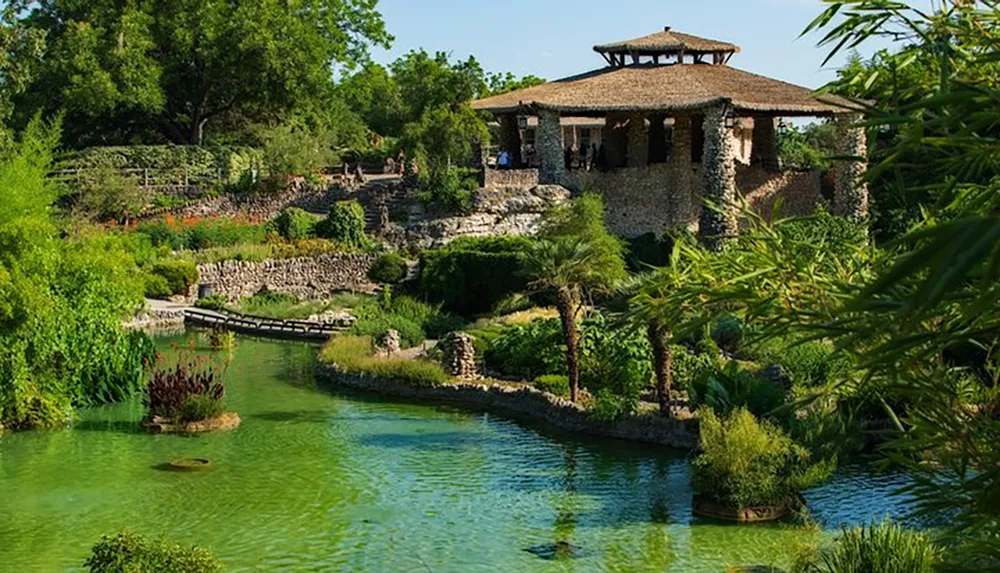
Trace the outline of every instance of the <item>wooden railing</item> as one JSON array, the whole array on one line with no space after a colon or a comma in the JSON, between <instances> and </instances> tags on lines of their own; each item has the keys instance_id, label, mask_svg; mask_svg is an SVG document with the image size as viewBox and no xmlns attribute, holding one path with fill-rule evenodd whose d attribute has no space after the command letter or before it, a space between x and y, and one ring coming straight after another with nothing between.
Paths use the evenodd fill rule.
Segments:
<instances>
[{"instance_id":1,"label":"wooden railing","mask_svg":"<svg viewBox=\"0 0 1000 573\"><path fill-rule=\"evenodd\" d=\"M174 188L178 187L191 188L211 187L224 181L224 174L220 168L210 175L203 172L192 173L186 168L113 168L114 172L121 177L133 180L142 188ZM66 183L75 182L89 175L95 175L101 172L100 168L73 168L56 170L50 173L49 178Z\"/></svg>"},{"instance_id":2,"label":"wooden railing","mask_svg":"<svg viewBox=\"0 0 1000 573\"><path fill-rule=\"evenodd\" d=\"M284 320L227 312L221 312L198 309L186 309L185 314L185 322L197 326L212 328L220 328L244 334L269 337L309 340L327 340L332 336L347 329L349 327L294 320Z\"/></svg>"}]
</instances>

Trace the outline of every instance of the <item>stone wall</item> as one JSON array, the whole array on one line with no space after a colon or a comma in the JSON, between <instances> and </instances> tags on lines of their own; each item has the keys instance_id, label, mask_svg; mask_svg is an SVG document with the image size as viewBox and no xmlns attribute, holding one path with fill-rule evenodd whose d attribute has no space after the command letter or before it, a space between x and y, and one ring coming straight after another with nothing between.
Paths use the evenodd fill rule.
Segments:
<instances>
[{"instance_id":1,"label":"stone wall","mask_svg":"<svg viewBox=\"0 0 1000 573\"><path fill-rule=\"evenodd\" d=\"M321 299L343 290L371 292L378 286L367 280L367 273L378 256L370 254L326 254L315 257L265 261L261 262L227 261L198 266L199 282L212 284L214 293L225 297L232 301L266 290L293 295L306 299Z\"/></svg>"},{"instance_id":2,"label":"stone wall","mask_svg":"<svg viewBox=\"0 0 1000 573\"><path fill-rule=\"evenodd\" d=\"M631 416L612 424L594 421L582 406L527 386L516 386L493 383L460 382L428 388L411 386L391 379L342 373L335 366L321 365L318 371L319 378L335 386L392 397L454 404L475 409L483 409L530 422L540 423L566 431L628 440L687 450L698 446L697 420L674 420L653 414Z\"/></svg>"},{"instance_id":3,"label":"stone wall","mask_svg":"<svg viewBox=\"0 0 1000 573\"><path fill-rule=\"evenodd\" d=\"M538 185L540 181L539 170L534 168L530 169L513 169L509 170L491 169L487 169L486 174L486 179L484 187L488 189L508 187L529 188Z\"/></svg>"},{"instance_id":4,"label":"stone wall","mask_svg":"<svg viewBox=\"0 0 1000 573\"><path fill-rule=\"evenodd\" d=\"M747 167L739 165L737 169L737 186L754 211L762 214L765 218L770 219L779 200L783 203L777 215L781 217L804 216L812 214L817 205L826 204L821 185L822 172L816 170L812 171L787 170L771 171L759 165Z\"/></svg>"},{"instance_id":5,"label":"stone wall","mask_svg":"<svg viewBox=\"0 0 1000 573\"><path fill-rule=\"evenodd\" d=\"M413 245L422 248L436 248L462 237L500 236L507 235L532 235L536 233L542 216L553 206L569 201L570 192L563 187L551 185L536 185L528 188L508 187L479 190L476 194L471 215L415 220L385 237L396 246Z\"/></svg>"}]
</instances>

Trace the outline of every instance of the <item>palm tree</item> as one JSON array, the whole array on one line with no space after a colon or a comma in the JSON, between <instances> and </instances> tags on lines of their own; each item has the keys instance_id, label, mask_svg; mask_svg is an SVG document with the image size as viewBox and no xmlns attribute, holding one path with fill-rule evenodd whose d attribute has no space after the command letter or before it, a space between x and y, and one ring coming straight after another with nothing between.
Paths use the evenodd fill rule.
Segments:
<instances>
[{"instance_id":1,"label":"palm tree","mask_svg":"<svg viewBox=\"0 0 1000 573\"><path fill-rule=\"evenodd\" d=\"M610 291L617 282L626 278L622 242L607 232L603 220L603 203L599 196L588 194L574 201L570 206L557 208L547 214L537 241L529 254L527 267L532 278L532 288L554 293L566 345L566 360L570 383L571 400L578 401L580 372L579 363L579 338L578 319L586 300L592 295Z\"/></svg>"}]
</instances>

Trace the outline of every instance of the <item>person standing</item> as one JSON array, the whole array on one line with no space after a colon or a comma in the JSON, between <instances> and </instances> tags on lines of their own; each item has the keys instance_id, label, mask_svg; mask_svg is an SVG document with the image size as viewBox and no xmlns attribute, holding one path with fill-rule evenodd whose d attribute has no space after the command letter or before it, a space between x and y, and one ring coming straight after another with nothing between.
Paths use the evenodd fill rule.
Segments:
<instances>
[{"instance_id":1,"label":"person standing","mask_svg":"<svg viewBox=\"0 0 1000 573\"><path fill-rule=\"evenodd\" d=\"M402 176L405 175L406 155L404 148L400 148L396 159L396 163L398 171L398 175Z\"/></svg>"}]
</instances>

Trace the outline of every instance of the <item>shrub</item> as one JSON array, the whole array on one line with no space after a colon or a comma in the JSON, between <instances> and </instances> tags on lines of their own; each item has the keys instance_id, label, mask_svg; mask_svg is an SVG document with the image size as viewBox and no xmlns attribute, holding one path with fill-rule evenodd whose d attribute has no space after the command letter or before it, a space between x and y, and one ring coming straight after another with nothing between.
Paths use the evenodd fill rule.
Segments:
<instances>
[{"instance_id":1,"label":"shrub","mask_svg":"<svg viewBox=\"0 0 1000 573\"><path fill-rule=\"evenodd\" d=\"M700 440L701 452L692 464L692 486L696 493L707 496L730 507L742 509L766 506L780 503L793 493L808 459L808 453L795 443L779 428L766 421L759 421L745 408L738 409L726 418L720 418L709 407L700 410Z\"/></svg>"},{"instance_id":2,"label":"shrub","mask_svg":"<svg viewBox=\"0 0 1000 573\"><path fill-rule=\"evenodd\" d=\"M443 248L425 252L423 256L420 289L426 299L443 303L445 309L467 316L485 313L492 309L502 300L515 293L524 291L528 283L525 273L527 253L532 243L531 239L523 237L493 237L489 238L466 238L460 239Z\"/></svg>"},{"instance_id":3,"label":"shrub","mask_svg":"<svg viewBox=\"0 0 1000 573\"><path fill-rule=\"evenodd\" d=\"M321 352L321 360L328 364L336 365L340 370L348 374L373 376L392 380L418 387L434 387L448 382L450 378L438 364L419 360L399 358L379 358L371 356L371 338L366 336L338 336L330 340Z\"/></svg>"},{"instance_id":4,"label":"shrub","mask_svg":"<svg viewBox=\"0 0 1000 573\"><path fill-rule=\"evenodd\" d=\"M771 380L764 379L746 370L737 361L731 361L721 367L715 366L705 370L688 389L692 403L710 408L724 415L740 408L746 408L756 416L765 416L781 406L785 399L785 391Z\"/></svg>"},{"instance_id":5,"label":"shrub","mask_svg":"<svg viewBox=\"0 0 1000 573\"><path fill-rule=\"evenodd\" d=\"M380 256L373 264L368 273L368 278L373 282L381 284L395 284L400 282L407 277L408 269L406 260L401 256L395 253L387 253Z\"/></svg>"},{"instance_id":6,"label":"shrub","mask_svg":"<svg viewBox=\"0 0 1000 573\"><path fill-rule=\"evenodd\" d=\"M735 316L726 314L717 317L712 326L711 334L712 338L716 343L720 349L730 354L736 353L742 345L744 337L744 326L741 320Z\"/></svg>"},{"instance_id":7,"label":"shrub","mask_svg":"<svg viewBox=\"0 0 1000 573\"><path fill-rule=\"evenodd\" d=\"M402 343L406 348L420 344L427 337L438 338L451 331L464 327L464 321L448 313L442 312L440 308L422 302L409 296L391 297L383 296L382 300L361 305L353 309L353 313L358 319L353 332L358 335L377 336L383 334L390 329L399 331Z\"/></svg>"},{"instance_id":8,"label":"shrub","mask_svg":"<svg viewBox=\"0 0 1000 573\"><path fill-rule=\"evenodd\" d=\"M248 244L262 244L266 241L267 231L264 225L243 222L231 219L213 219L209 220L195 219L176 220L168 216L167 219L140 224L136 228L136 233L148 236L154 247L165 247L171 250L190 250L194 251L220 247Z\"/></svg>"},{"instance_id":9,"label":"shrub","mask_svg":"<svg viewBox=\"0 0 1000 573\"><path fill-rule=\"evenodd\" d=\"M149 419L156 417L171 419L179 419L185 411L185 407L191 397L198 396L218 402L220 406L226 390L214 369L203 361L182 357L175 366L155 369L148 385L145 402Z\"/></svg>"},{"instance_id":10,"label":"shrub","mask_svg":"<svg viewBox=\"0 0 1000 573\"><path fill-rule=\"evenodd\" d=\"M673 242L670 236L657 237L654 233L648 233L638 237L627 240L626 262L630 270L634 272L641 272L647 270L649 266L658 267L664 267L669 266L671 253L673 248Z\"/></svg>"},{"instance_id":11,"label":"shrub","mask_svg":"<svg viewBox=\"0 0 1000 573\"><path fill-rule=\"evenodd\" d=\"M926 534L906 529L890 521L879 523L873 522L868 526L843 530L832 548L821 553L818 559L811 559L805 564L799 564L797 570L821 573L930 573L940 561L941 552Z\"/></svg>"},{"instance_id":12,"label":"shrub","mask_svg":"<svg viewBox=\"0 0 1000 573\"><path fill-rule=\"evenodd\" d=\"M83 565L92 573L213 573L221 570L221 564L208 550L195 546L188 548L159 539L151 541L132 532L124 532L111 537L105 536L93 547L91 555Z\"/></svg>"},{"instance_id":13,"label":"shrub","mask_svg":"<svg viewBox=\"0 0 1000 573\"><path fill-rule=\"evenodd\" d=\"M361 247L367 244L367 238L365 234L365 215L363 207L356 201L341 201L332 205L327 217L317 225L316 231L319 236L342 244Z\"/></svg>"},{"instance_id":14,"label":"shrub","mask_svg":"<svg viewBox=\"0 0 1000 573\"><path fill-rule=\"evenodd\" d=\"M167 299L175 294L166 278L157 274L148 274L146 278L144 290L145 297L153 299Z\"/></svg>"},{"instance_id":15,"label":"shrub","mask_svg":"<svg viewBox=\"0 0 1000 573\"><path fill-rule=\"evenodd\" d=\"M544 375L535 379L534 383L536 388L544 392L547 392L560 397L568 397L570 393L569 381L568 376L562 375Z\"/></svg>"},{"instance_id":16,"label":"shrub","mask_svg":"<svg viewBox=\"0 0 1000 573\"><path fill-rule=\"evenodd\" d=\"M277 216L273 222L273 228L280 236L287 240L299 240L308 238L314 235L316 224L314 217L307 212L301 209L292 207L285 209Z\"/></svg>"},{"instance_id":17,"label":"shrub","mask_svg":"<svg viewBox=\"0 0 1000 573\"><path fill-rule=\"evenodd\" d=\"M189 290L198 280L198 274L197 267L192 263L188 261L178 260L168 260L156 262L150 272L155 276L162 277L165 281L170 295L186 295ZM156 288L162 287L162 283L157 283ZM147 283L147 290L151 287Z\"/></svg>"},{"instance_id":18,"label":"shrub","mask_svg":"<svg viewBox=\"0 0 1000 573\"><path fill-rule=\"evenodd\" d=\"M693 386L696 380L709 370L715 367L718 361L718 355L694 352L684 345L670 345L672 360L671 364L672 384L675 389L687 389Z\"/></svg>"},{"instance_id":19,"label":"shrub","mask_svg":"<svg viewBox=\"0 0 1000 573\"><path fill-rule=\"evenodd\" d=\"M652 352L646 333L639 329L615 328L599 313L583 321L580 350L581 358L581 379L584 386L594 392L596 398L592 414L601 421L610 422L636 412L643 391L651 385L653 376L651 358Z\"/></svg>"},{"instance_id":20,"label":"shrub","mask_svg":"<svg viewBox=\"0 0 1000 573\"><path fill-rule=\"evenodd\" d=\"M417 195L424 203L442 210L447 213L460 214L466 214L471 211L473 195L478 185L475 169L452 168L447 170L434 171L422 181L424 189Z\"/></svg>"},{"instance_id":21,"label":"shrub","mask_svg":"<svg viewBox=\"0 0 1000 573\"><path fill-rule=\"evenodd\" d=\"M218 311L227 309L228 301L226 297L218 294L213 294L213 295L199 299L195 303L195 307L208 310L214 310Z\"/></svg>"},{"instance_id":22,"label":"shrub","mask_svg":"<svg viewBox=\"0 0 1000 573\"><path fill-rule=\"evenodd\" d=\"M796 219L778 227L782 235L793 240L783 242L783 246L794 248L800 245L812 252L819 244L833 260L848 258L868 243L867 226L830 213L820 204L810 217Z\"/></svg>"},{"instance_id":23,"label":"shrub","mask_svg":"<svg viewBox=\"0 0 1000 573\"><path fill-rule=\"evenodd\" d=\"M219 416L223 413L223 403L211 396L201 395L192 395L185 399L180 409L178 416L178 420L183 423L187 423L213 419Z\"/></svg>"},{"instance_id":24,"label":"shrub","mask_svg":"<svg viewBox=\"0 0 1000 573\"><path fill-rule=\"evenodd\" d=\"M333 139L330 133L296 123L265 127L257 130L257 138L261 141L264 161L271 175L277 176L300 175L314 175L322 172L324 168L335 163L336 155L331 146Z\"/></svg>"},{"instance_id":25,"label":"shrub","mask_svg":"<svg viewBox=\"0 0 1000 573\"><path fill-rule=\"evenodd\" d=\"M838 378L847 374L851 367L849 359L844 355L834 356L832 347L829 343L814 341L797 343L793 340L781 338L765 342L751 353L754 359L762 364L778 364L789 375L796 386L806 388L813 388L824 385L829 382L836 382Z\"/></svg>"},{"instance_id":26,"label":"shrub","mask_svg":"<svg viewBox=\"0 0 1000 573\"><path fill-rule=\"evenodd\" d=\"M547 374L566 374L565 357L565 348L559 319L536 320L528 325L515 325L505 328L489 347L484 356L487 366L502 375L528 380Z\"/></svg>"}]
</instances>

